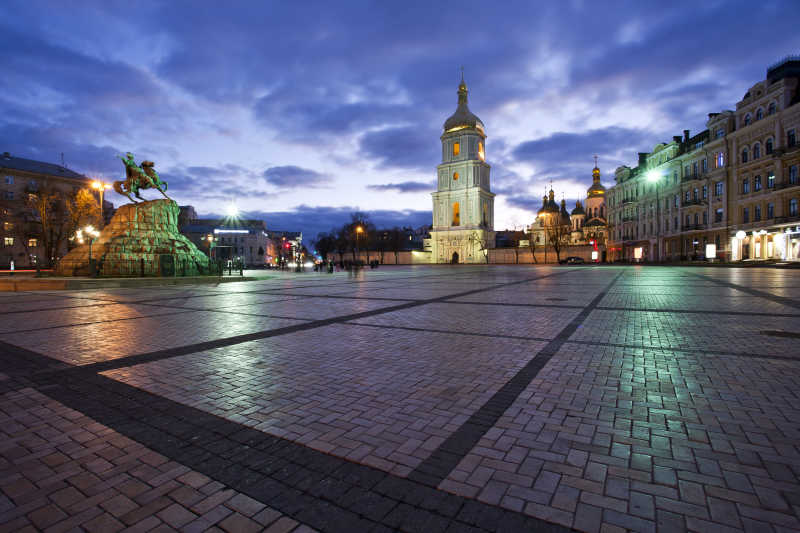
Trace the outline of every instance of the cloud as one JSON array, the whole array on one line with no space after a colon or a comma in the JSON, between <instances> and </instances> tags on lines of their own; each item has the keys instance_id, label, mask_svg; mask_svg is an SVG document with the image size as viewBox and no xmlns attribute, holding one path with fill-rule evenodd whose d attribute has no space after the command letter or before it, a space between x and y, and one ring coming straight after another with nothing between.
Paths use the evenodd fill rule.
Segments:
<instances>
[{"instance_id":1,"label":"cloud","mask_svg":"<svg viewBox=\"0 0 800 533\"><path fill-rule=\"evenodd\" d=\"M372 190L381 191L397 191L401 193L432 192L436 189L436 185L435 181L429 182L408 181L404 182L373 185L368 185L367 188Z\"/></svg>"},{"instance_id":2,"label":"cloud","mask_svg":"<svg viewBox=\"0 0 800 533\"><path fill-rule=\"evenodd\" d=\"M359 146L362 157L376 160L380 166L385 167L426 169L432 171L438 162L436 157L440 157L441 149L437 138L439 133L434 128L400 127L365 133L361 138Z\"/></svg>"},{"instance_id":3,"label":"cloud","mask_svg":"<svg viewBox=\"0 0 800 533\"><path fill-rule=\"evenodd\" d=\"M275 166L269 168L263 172L263 176L267 183L286 189L294 188L313 187L319 187L328 180L326 176L313 170L291 165L284 166Z\"/></svg>"}]
</instances>

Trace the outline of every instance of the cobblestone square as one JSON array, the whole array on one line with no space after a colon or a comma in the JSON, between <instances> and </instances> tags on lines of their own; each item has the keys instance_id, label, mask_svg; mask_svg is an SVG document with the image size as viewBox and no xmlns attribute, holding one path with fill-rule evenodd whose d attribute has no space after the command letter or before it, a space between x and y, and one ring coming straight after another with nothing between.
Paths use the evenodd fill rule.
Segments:
<instances>
[{"instance_id":1,"label":"cobblestone square","mask_svg":"<svg viewBox=\"0 0 800 533\"><path fill-rule=\"evenodd\" d=\"M357 532L676 531L800 532L800 271L774 268L483 266L387 267L356 273L278 273L259 281L198 286L0 293L0 531L184 531Z\"/></svg>"}]
</instances>

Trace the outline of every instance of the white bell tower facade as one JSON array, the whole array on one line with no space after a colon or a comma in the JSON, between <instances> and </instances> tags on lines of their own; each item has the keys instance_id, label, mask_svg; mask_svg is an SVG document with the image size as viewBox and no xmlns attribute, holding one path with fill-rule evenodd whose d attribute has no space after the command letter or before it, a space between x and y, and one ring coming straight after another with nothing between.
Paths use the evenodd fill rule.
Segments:
<instances>
[{"instance_id":1,"label":"white bell tower facade","mask_svg":"<svg viewBox=\"0 0 800 533\"><path fill-rule=\"evenodd\" d=\"M437 166L438 176L437 191L433 193L433 220L431 233L432 263L487 263L489 250L495 246L494 219L494 195L490 189L490 167L485 160L485 142L486 136L483 123L468 108L468 89L462 77L458 90L458 106L456 112L444 122L444 132L440 138L442 143L442 163Z\"/></svg>"}]
</instances>

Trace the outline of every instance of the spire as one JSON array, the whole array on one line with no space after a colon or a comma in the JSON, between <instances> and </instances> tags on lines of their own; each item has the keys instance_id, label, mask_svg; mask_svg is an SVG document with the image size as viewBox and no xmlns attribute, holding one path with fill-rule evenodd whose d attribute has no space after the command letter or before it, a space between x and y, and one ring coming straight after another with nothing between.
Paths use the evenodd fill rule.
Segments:
<instances>
[{"instance_id":1,"label":"spire","mask_svg":"<svg viewBox=\"0 0 800 533\"><path fill-rule=\"evenodd\" d=\"M462 66L460 67L461 73L461 78L460 83L458 89L458 101L459 105L468 103L468 89L464 79L464 67Z\"/></svg>"},{"instance_id":2,"label":"spire","mask_svg":"<svg viewBox=\"0 0 800 533\"><path fill-rule=\"evenodd\" d=\"M594 154L595 165L592 171L593 183L599 183L600 181L600 171L598 167L598 156Z\"/></svg>"}]
</instances>

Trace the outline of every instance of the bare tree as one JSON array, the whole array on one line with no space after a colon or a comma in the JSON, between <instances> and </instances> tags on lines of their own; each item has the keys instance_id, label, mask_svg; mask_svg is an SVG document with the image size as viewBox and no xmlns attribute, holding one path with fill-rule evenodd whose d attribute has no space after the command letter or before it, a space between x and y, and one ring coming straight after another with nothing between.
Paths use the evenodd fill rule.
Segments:
<instances>
[{"instance_id":1,"label":"bare tree","mask_svg":"<svg viewBox=\"0 0 800 533\"><path fill-rule=\"evenodd\" d=\"M538 263L535 255L536 247L536 241L534 232L530 231L528 235L529 239L528 240L528 246L531 252L532 260L533 263Z\"/></svg>"},{"instance_id":2,"label":"bare tree","mask_svg":"<svg viewBox=\"0 0 800 533\"><path fill-rule=\"evenodd\" d=\"M399 252L402 248L404 243L404 233L399 227L395 227L389 230L388 241L388 245L390 249L394 252L395 258L395 264L398 264L399 260Z\"/></svg>"},{"instance_id":3,"label":"bare tree","mask_svg":"<svg viewBox=\"0 0 800 533\"><path fill-rule=\"evenodd\" d=\"M563 223L557 215L548 219L545 225L545 233L547 242L551 245L557 256L557 262L560 262L560 253L564 247L568 245L571 232L571 228L569 224Z\"/></svg>"},{"instance_id":4,"label":"bare tree","mask_svg":"<svg viewBox=\"0 0 800 533\"><path fill-rule=\"evenodd\" d=\"M490 263L489 262L489 256L488 251L489 249L490 239L488 231L479 232L476 230L470 234L469 240L472 244L473 248L477 247L483 255L485 259L486 264Z\"/></svg>"}]
</instances>

